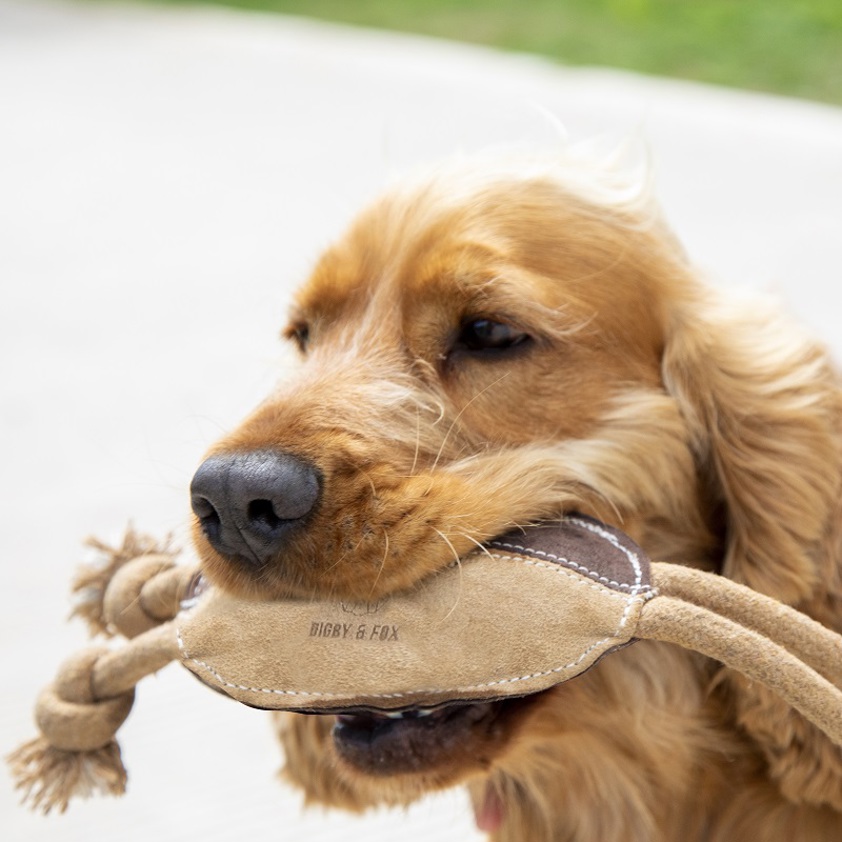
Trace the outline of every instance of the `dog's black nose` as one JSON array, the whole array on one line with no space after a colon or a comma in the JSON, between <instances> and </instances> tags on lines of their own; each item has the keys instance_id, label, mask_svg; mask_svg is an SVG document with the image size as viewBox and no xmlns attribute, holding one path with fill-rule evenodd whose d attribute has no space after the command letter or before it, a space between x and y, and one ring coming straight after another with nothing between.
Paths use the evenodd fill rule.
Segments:
<instances>
[{"instance_id":1,"label":"dog's black nose","mask_svg":"<svg viewBox=\"0 0 842 842\"><path fill-rule=\"evenodd\" d=\"M259 566L268 562L278 554L291 533L314 508L320 494L320 478L316 468L302 459L284 452L267 450L211 456L199 467L191 483L191 503L205 536L218 553Z\"/></svg>"}]
</instances>

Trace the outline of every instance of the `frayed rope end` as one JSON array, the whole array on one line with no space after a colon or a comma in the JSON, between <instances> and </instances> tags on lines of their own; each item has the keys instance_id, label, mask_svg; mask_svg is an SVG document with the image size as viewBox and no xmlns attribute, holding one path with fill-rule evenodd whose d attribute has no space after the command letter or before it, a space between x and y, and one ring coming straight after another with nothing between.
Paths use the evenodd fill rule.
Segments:
<instances>
[{"instance_id":1,"label":"frayed rope end","mask_svg":"<svg viewBox=\"0 0 842 842\"><path fill-rule=\"evenodd\" d=\"M113 741L96 750L79 752L54 748L43 736L22 745L6 757L17 790L22 791L22 803L47 815L54 809L64 814L72 797L86 798L96 795L121 795L125 792L127 777L117 742Z\"/></svg>"}]
</instances>

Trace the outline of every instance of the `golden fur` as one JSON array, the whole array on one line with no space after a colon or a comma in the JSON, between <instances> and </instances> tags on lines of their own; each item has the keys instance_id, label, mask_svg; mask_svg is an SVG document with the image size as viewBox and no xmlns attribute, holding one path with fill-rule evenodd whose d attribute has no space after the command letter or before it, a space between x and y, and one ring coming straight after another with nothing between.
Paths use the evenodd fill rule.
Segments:
<instances>
[{"instance_id":1,"label":"golden fur","mask_svg":"<svg viewBox=\"0 0 842 842\"><path fill-rule=\"evenodd\" d=\"M250 577L215 553L197 528L196 542L210 578L236 592L266 596L297 593L369 600L411 585L481 542L515 526L576 509L628 531L655 560L677 561L716 571L793 605L835 629L842 629L842 391L824 349L761 302L705 287L645 196L631 194L611 172L581 170L562 162L450 169L392 192L371 206L323 257L297 297L288 333L302 348L301 371L213 450L218 454L272 446L315 463L324 482L318 508L276 561ZM360 810L377 803L403 804L432 789L467 784L481 824L500 842L794 842L830 842L842 836L842 751L770 694L703 658L664 644L640 643L450 744L440 762L382 775L343 760L332 739L333 717L279 716L287 760L286 777L303 787L309 801ZM481 319L506 326L525 340L497 350L466 348L459 331Z\"/></svg>"}]
</instances>

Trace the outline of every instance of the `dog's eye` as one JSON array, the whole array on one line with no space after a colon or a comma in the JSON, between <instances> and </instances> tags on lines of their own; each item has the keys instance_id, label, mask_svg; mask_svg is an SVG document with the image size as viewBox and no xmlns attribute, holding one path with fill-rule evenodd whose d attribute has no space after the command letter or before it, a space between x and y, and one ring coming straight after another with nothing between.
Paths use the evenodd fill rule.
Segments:
<instances>
[{"instance_id":1,"label":"dog's eye","mask_svg":"<svg viewBox=\"0 0 842 842\"><path fill-rule=\"evenodd\" d=\"M290 324L286 329L284 333L285 337L295 342L301 352L304 353L307 349L310 336L310 329L308 324L303 321L297 321Z\"/></svg>"},{"instance_id":2,"label":"dog's eye","mask_svg":"<svg viewBox=\"0 0 842 842\"><path fill-rule=\"evenodd\" d=\"M529 339L529 335L508 324L488 319L475 319L463 323L455 347L471 351L500 351L509 349L521 344Z\"/></svg>"}]
</instances>

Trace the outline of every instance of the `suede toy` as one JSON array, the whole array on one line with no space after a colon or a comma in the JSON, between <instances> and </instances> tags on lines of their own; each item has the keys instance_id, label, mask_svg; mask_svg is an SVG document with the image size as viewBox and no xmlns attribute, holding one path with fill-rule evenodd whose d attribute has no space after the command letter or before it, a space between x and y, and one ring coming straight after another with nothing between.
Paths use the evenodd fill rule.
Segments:
<instances>
[{"instance_id":1,"label":"suede toy","mask_svg":"<svg viewBox=\"0 0 842 842\"><path fill-rule=\"evenodd\" d=\"M173 553L129 532L122 548L110 551L104 567L83 569L73 588L81 600L76 610L95 632L128 637L131 642L118 649L92 648L74 656L61 667L57 679L38 699L35 716L41 735L8 757L18 787L33 808L65 810L71 796L124 792L126 775L114 735L130 711L136 682L175 659L207 685L253 707L303 712L392 711L498 699L538 692L579 675L606 654L640 639L666 641L703 653L769 687L842 746L842 638L794 610L722 577L677 565L650 562L626 535L589 518L571 515L556 523L532 526L494 540L409 590L368 605L306 599L264 602L239 599L208 585L196 568L176 566Z\"/></svg>"}]
</instances>

